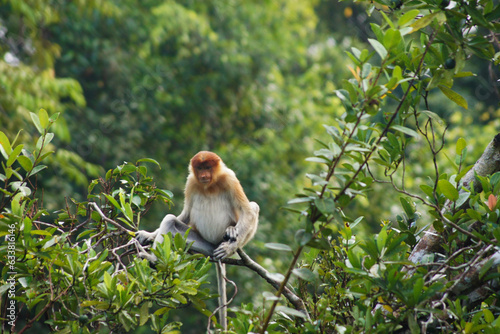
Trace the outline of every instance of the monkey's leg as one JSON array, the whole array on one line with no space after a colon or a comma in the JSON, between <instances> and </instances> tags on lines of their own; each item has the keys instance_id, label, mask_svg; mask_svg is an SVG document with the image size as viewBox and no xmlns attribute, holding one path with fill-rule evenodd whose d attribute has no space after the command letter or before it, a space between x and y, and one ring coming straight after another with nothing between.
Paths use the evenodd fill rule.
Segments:
<instances>
[{"instance_id":1,"label":"monkey's leg","mask_svg":"<svg viewBox=\"0 0 500 334\"><path fill-rule=\"evenodd\" d=\"M225 333L227 330L227 304L226 283L225 279L226 275L226 271L225 264L219 261L218 261L216 266L217 270L218 294L219 292L219 322Z\"/></svg>"},{"instance_id":2,"label":"monkey's leg","mask_svg":"<svg viewBox=\"0 0 500 334\"><path fill-rule=\"evenodd\" d=\"M157 229L153 232L149 232L142 230L141 231L137 231L135 237L141 245L144 245L148 243L153 242L156 237L157 233Z\"/></svg>"},{"instance_id":3,"label":"monkey's leg","mask_svg":"<svg viewBox=\"0 0 500 334\"><path fill-rule=\"evenodd\" d=\"M158 232L155 238L154 246L155 248L157 243L162 243L164 238L163 235L170 233L174 236L178 233L185 234L190 227L173 215L169 214L164 218L157 231ZM191 247L190 249L196 252L201 253L208 256L212 256L215 246L201 237L195 230L191 229L188 235L187 240L188 244L192 243Z\"/></svg>"}]
</instances>

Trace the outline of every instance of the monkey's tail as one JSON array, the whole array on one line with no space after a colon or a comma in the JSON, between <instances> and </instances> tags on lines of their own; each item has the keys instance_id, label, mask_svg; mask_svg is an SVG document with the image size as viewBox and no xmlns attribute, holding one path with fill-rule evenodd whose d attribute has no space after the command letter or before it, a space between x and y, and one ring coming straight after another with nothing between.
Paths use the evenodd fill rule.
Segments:
<instances>
[{"instance_id":1,"label":"monkey's tail","mask_svg":"<svg viewBox=\"0 0 500 334\"><path fill-rule=\"evenodd\" d=\"M225 282L226 275L226 271L225 264L219 261L218 261L216 266L217 270L218 294L219 292L219 321L225 333L227 330L227 305L226 280Z\"/></svg>"}]
</instances>

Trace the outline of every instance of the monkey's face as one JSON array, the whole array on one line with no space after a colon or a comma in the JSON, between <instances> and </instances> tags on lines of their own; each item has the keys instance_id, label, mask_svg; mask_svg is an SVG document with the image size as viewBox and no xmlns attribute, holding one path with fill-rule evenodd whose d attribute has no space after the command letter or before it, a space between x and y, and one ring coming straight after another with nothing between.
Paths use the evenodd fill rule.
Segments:
<instances>
[{"instance_id":1,"label":"monkey's face","mask_svg":"<svg viewBox=\"0 0 500 334\"><path fill-rule=\"evenodd\" d=\"M211 166L203 165L199 165L201 166L197 166L195 170L197 179L200 183L204 184L208 184L212 182L213 169Z\"/></svg>"}]
</instances>

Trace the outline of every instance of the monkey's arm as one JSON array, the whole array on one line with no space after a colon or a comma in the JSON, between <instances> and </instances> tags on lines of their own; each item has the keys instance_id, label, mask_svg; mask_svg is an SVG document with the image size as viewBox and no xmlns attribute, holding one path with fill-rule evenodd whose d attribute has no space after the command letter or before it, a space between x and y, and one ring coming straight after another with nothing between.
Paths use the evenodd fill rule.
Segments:
<instances>
[{"instance_id":1,"label":"monkey's arm","mask_svg":"<svg viewBox=\"0 0 500 334\"><path fill-rule=\"evenodd\" d=\"M218 260L232 255L236 250L241 248L252 239L256 232L258 224L259 208L258 204L254 202L246 202L240 209L239 219L235 226L230 226L226 229L226 233L224 237L224 241L220 244L214 252L213 257Z\"/></svg>"}]
</instances>

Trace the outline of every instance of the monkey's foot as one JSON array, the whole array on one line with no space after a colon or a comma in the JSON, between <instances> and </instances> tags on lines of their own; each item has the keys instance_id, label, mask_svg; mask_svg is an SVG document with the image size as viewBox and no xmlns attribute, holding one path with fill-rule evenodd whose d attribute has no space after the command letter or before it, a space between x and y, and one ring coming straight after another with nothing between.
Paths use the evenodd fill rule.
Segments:
<instances>
[{"instance_id":1,"label":"monkey's foot","mask_svg":"<svg viewBox=\"0 0 500 334\"><path fill-rule=\"evenodd\" d=\"M135 239L142 245L148 244L153 242L156 236L156 231L154 232L149 232L142 230L141 231L137 231L135 235Z\"/></svg>"},{"instance_id":2,"label":"monkey's foot","mask_svg":"<svg viewBox=\"0 0 500 334\"><path fill-rule=\"evenodd\" d=\"M228 241L221 243L215 250L212 257L216 260L219 260L230 256L235 253L238 248L237 243L235 242Z\"/></svg>"}]
</instances>

